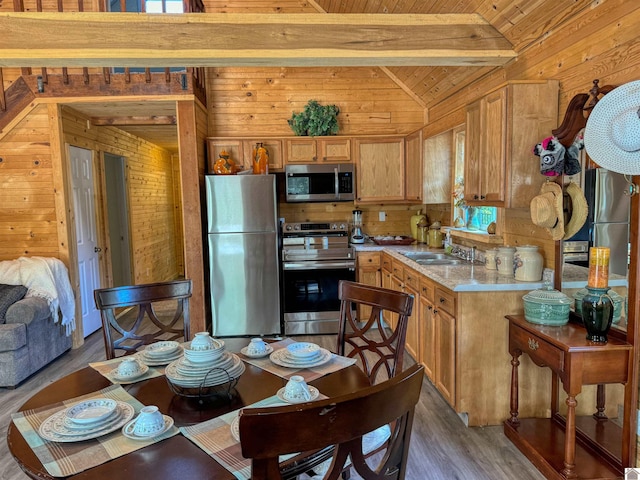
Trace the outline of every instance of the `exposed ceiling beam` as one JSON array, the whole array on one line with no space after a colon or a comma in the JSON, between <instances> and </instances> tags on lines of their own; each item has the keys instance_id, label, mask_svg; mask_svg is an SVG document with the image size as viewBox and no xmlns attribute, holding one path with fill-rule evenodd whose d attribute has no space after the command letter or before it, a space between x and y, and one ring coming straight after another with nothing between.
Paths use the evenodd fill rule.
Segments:
<instances>
[{"instance_id":1,"label":"exposed ceiling beam","mask_svg":"<svg viewBox=\"0 0 640 480\"><path fill-rule=\"evenodd\" d=\"M142 66L155 67L190 66L375 66L420 65L501 66L516 56L511 44L492 26L481 17L474 14L421 15L407 14L198 14L164 15L121 13L76 12L62 13L0 13L0 67Z\"/></svg>"}]
</instances>

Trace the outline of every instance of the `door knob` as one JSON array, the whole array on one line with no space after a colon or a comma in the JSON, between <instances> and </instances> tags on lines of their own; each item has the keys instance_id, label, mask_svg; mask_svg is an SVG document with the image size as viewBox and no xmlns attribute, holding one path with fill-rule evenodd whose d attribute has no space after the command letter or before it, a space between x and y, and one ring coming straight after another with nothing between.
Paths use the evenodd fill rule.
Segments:
<instances>
[{"instance_id":1,"label":"door knob","mask_svg":"<svg viewBox=\"0 0 640 480\"><path fill-rule=\"evenodd\" d=\"M94 252L97 253L102 251L103 250L99 247L94 247Z\"/></svg>"}]
</instances>

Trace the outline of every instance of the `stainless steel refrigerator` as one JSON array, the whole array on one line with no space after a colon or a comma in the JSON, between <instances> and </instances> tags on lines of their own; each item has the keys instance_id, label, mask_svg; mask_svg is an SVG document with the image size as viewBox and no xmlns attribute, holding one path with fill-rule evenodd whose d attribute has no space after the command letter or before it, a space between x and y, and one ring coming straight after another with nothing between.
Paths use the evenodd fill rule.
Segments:
<instances>
[{"instance_id":1,"label":"stainless steel refrigerator","mask_svg":"<svg viewBox=\"0 0 640 480\"><path fill-rule=\"evenodd\" d=\"M630 197L622 192L628 189L628 184L623 175L601 168L585 170L585 195L587 199L589 210L587 225L589 232L589 245L609 247L611 249L609 270L611 274L627 275L628 267L629 224L630 212Z\"/></svg>"},{"instance_id":2,"label":"stainless steel refrigerator","mask_svg":"<svg viewBox=\"0 0 640 480\"><path fill-rule=\"evenodd\" d=\"M209 282L212 322L212 332L214 336L272 335L281 333L280 295L279 290L279 248L275 175L242 175L216 176L206 176L206 197L209 267Z\"/></svg>"}]
</instances>

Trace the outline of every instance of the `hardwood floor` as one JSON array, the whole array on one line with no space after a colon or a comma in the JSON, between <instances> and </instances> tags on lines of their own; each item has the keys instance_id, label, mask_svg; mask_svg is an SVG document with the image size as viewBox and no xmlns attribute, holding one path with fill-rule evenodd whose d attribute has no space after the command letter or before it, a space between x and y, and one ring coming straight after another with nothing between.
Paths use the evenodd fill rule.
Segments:
<instances>
[{"instance_id":1,"label":"hardwood floor","mask_svg":"<svg viewBox=\"0 0 640 480\"><path fill-rule=\"evenodd\" d=\"M504 435L501 426L468 429L443 399L435 388L425 377L421 397L416 409L407 476L407 480L458 480L539 480L544 478ZM46 385L94 360L105 359L101 333L97 332L88 338L83 347L69 352L30 378L14 390L0 388L0 430L2 434L0 442L0 480L24 480L28 478L20 469L9 453L6 443L6 433L11 417L11 413L16 411L28 397ZM336 336L308 337L297 337L298 341L311 340L333 350ZM228 349L237 351L247 343L247 339L227 340Z\"/></svg>"}]
</instances>

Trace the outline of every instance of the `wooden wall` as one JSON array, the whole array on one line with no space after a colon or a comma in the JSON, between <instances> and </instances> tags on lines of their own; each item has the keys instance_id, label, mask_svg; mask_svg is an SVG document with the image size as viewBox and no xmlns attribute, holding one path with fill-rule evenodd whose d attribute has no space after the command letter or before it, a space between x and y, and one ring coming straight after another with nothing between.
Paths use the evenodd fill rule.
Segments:
<instances>
[{"instance_id":1,"label":"wooden wall","mask_svg":"<svg viewBox=\"0 0 640 480\"><path fill-rule=\"evenodd\" d=\"M174 183L174 164L171 153L115 127L88 127L88 118L67 106L63 110L63 128L66 143L91 150L108 152L126 158L126 172L130 211L131 245L133 260L133 281L138 284L172 279L183 273L178 269L177 257L183 253L176 251L177 237L181 232L176 231L175 214L176 207L175 196L178 192Z\"/></svg>"},{"instance_id":2,"label":"wooden wall","mask_svg":"<svg viewBox=\"0 0 640 480\"><path fill-rule=\"evenodd\" d=\"M59 257L59 250L53 174L50 143L50 126L47 105L41 105L16 125L0 142L0 260L14 259L20 256L42 256Z\"/></svg>"},{"instance_id":3,"label":"wooden wall","mask_svg":"<svg viewBox=\"0 0 640 480\"><path fill-rule=\"evenodd\" d=\"M207 94L210 123L209 132L211 136L242 136L249 132L253 135L277 136L294 134L287 123L293 112L301 112L309 100L314 99L323 104L335 104L341 109L338 118L340 129L338 135L377 134L406 134L418 129L424 124L423 109L392 81L378 67L364 68L212 68L207 70Z\"/></svg>"}]
</instances>

